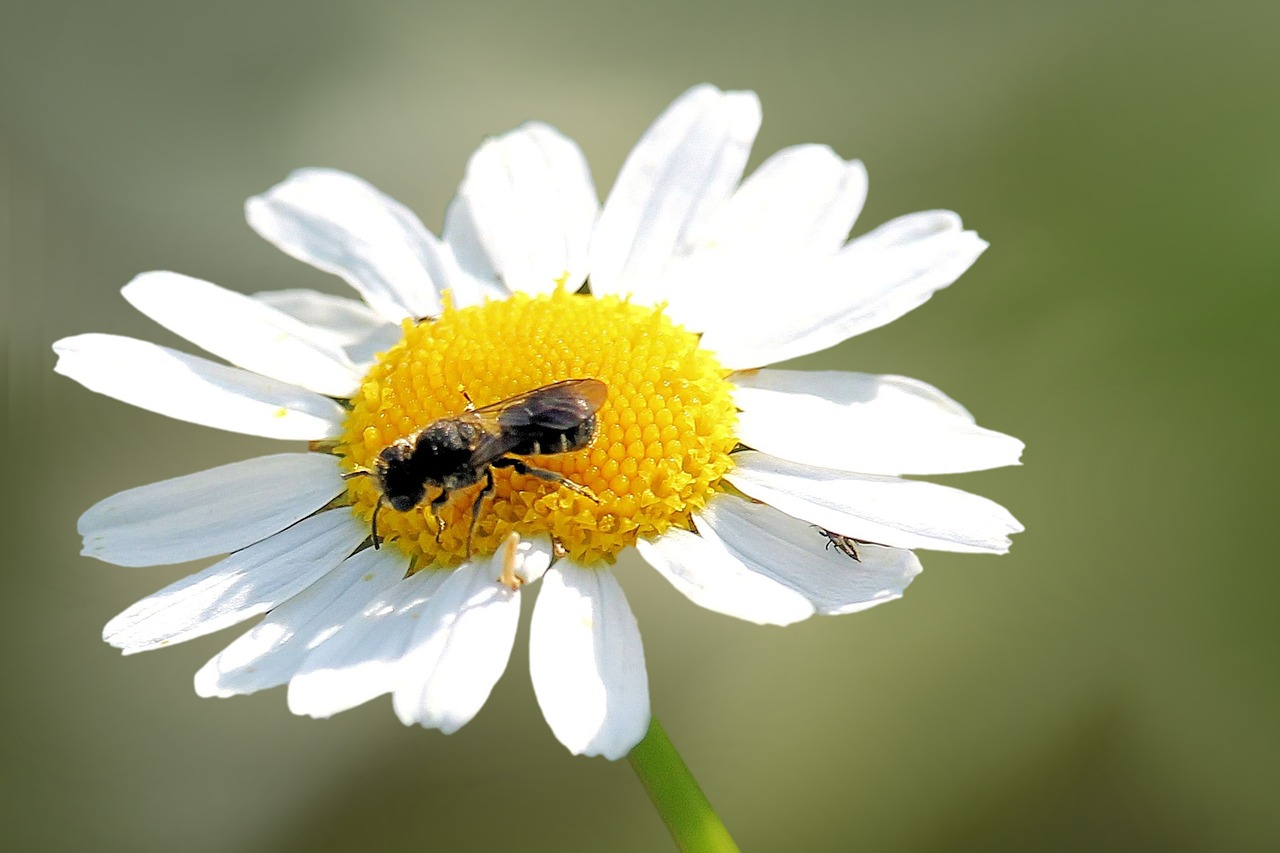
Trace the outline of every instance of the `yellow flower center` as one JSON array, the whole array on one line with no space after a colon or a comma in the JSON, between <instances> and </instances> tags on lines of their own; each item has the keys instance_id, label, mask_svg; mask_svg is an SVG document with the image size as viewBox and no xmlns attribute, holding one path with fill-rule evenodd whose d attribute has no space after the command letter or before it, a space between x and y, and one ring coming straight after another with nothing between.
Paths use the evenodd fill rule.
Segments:
<instances>
[{"instance_id":1,"label":"yellow flower center","mask_svg":"<svg viewBox=\"0 0 1280 853\"><path fill-rule=\"evenodd\" d=\"M662 312L615 298L558 292L543 297L521 295L460 309L447 308L437 319L404 323L404 338L378 359L353 399L340 447L344 470L374 470L377 456L396 440L414 437L433 422L465 414L468 395L477 407L484 407L562 380L592 378L606 383L608 396L595 416L598 424L592 443L574 451L519 457L530 466L557 474L591 491L597 500L561 484L508 468L492 468L495 489L481 506L470 544L473 555L493 554L512 530L524 537L547 535L579 564L611 562L624 547L662 534L673 525L688 527L690 513L701 510L731 465L736 413L725 371L708 351L699 348L697 336L671 322ZM439 528L428 506L442 490L432 485L413 509L397 513L385 502L377 518L380 537L410 553L418 567L457 565L466 559L472 505L484 487L483 470L474 485L454 490L439 510ZM350 478L347 489L355 512L370 522L380 493L377 477Z\"/></svg>"}]
</instances>

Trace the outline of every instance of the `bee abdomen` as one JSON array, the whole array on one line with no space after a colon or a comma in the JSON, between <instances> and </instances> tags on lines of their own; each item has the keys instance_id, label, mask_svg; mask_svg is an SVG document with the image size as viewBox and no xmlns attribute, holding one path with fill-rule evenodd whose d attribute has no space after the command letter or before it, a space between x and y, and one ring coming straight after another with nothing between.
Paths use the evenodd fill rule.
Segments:
<instances>
[{"instance_id":1,"label":"bee abdomen","mask_svg":"<svg viewBox=\"0 0 1280 853\"><path fill-rule=\"evenodd\" d=\"M573 427L564 430L544 428L536 431L530 430L510 452L516 455L544 455L571 452L589 444L594 436L596 421L594 415Z\"/></svg>"}]
</instances>

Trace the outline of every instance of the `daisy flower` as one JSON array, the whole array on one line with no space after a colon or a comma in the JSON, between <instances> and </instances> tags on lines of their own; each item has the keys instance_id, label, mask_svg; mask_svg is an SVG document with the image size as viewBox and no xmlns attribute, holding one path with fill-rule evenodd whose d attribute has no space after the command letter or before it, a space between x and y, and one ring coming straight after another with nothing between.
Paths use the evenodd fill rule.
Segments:
<instances>
[{"instance_id":1,"label":"daisy flower","mask_svg":"<svg viewBox=\"0 0 1280 853\"><path fill-rule=\"evenodd\" d=\"M348 281L360 301L296 289L247 296L173 272L143 273L122 290L131 305L224 363L124 337L90 333L58 341L56 370L90 389L167 416L242 433L309 444L305 450L277 453L121 492L94 505L79 519L85 555L129 567L229 556L131 606L105 626L104 639L128 654L167 646L266 615L197 672L194 686L202 696L229 696L287 684L290 710L322 718L390 692L400 720L453 733L479 711L509 661L524 589L541 579L530 635L531 681L554 736L574 753L622 757L644 736L651 715L641 635L612 565L630 547L696 605L753 622L783 626L817 614L848 614L897 598L921 570L914 549L1003 553L1020 526L1006 510L985 498L902 475L943 474L1017 464L1022 443L978 426L964 408L928 384L898 376L760 368L818 351L898 318L956 279L987 246L950 211L913 213L846 241L866 194L866 170L817 144L784 149L742 178L761 115L757 96L703 85L680 96L641 137L602 207L580 148L552 127L533 122L484 143L472 158L437 239L412 212L359 178L329 169L302 169L246 204L248 224L286 253ZM438 502L436 486L406 510L386 505L377 460L393 443L411 449L424 427L562 381L604 383L580 444L486 469Z\"/></svg>"}]
</instances>

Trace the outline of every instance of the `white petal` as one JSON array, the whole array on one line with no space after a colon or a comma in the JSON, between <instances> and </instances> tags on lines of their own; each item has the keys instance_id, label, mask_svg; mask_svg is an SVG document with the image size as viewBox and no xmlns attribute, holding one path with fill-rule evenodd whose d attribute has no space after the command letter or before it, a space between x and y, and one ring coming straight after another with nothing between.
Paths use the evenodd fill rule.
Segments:
<instances>
[{"instance_id":1,"label":"white petal","mask_svg":"<svg viewBox=\"0 0 1280 853\"><path fill-rule=\"evenodd\" d=\"M349 397L358 386L360 375L343 350L322 334L317 334L299 321L252 298L225 289L205 281L170 272L152 272L139 275L122 290L124 297L145 315L207 351L245 369L331 396Z\"/></svg>"},{"instance_id":2,"label":"white petal","mask_svg":"<svg viewBox=\"0 0 1280 853\"><path fill-rule=\"evenodd\" d=\"M393 690L406 674L401 664L425 605L453 572L424 569L397 583L367 603L357 615L349 618L341 628L307 656L297 674L289 681L288 704L293 714L326 717L354 707Z\"/></svg>"},{"instance_id":3,"label":"white petal","mask_svg":"<svg viewBox=\"0 0 1280 853\"><path fill-rule=\"evenodd\" d=\"M535 294L552 292L561 283L570 291L578 289L587 276L587 253L598 204L586 159L576 144L546 124L531 122L505 135L487 140L471 158L458 196L466 200L475 232L492 268L509 289Z\"/></svg>"},{"instance_id":4,"label":"white petal","mask_svg":"<svg viewBox=\"0 0 1280 853\"><path fill-rule=\"evenodd\" d=\"M391 322L434 315L441 309L437 290L448 285L454 262L448 250L428 231L411 211L358 177L330 169L300 169L262 195L247 200L245 217L256 232L291 256L344 278L374 310Z\"/></svg>"},{"instance_id":5,"label":"white petal","mask_svg":"<svg viewBox=\"0 0 1280 853\"><path fill-rule=\"evenodd\" d=\"M54 369L91 390L172 418L241 433L279 439L312 440L339 436L344 412L336 402L318 394L249 372L134 339L106 334L85 334L56 341L53 348L59 357Z\"/></svg>"},{"instance_id":6,"label":"white petal","mask_svg":"<svg viewBox=\"0 0 1280 853\"><path fill-rule=\"evenodd\" d=\"M331 344L343 349L352 363L360 366L362 374L378 353L385 352L403 336L399 326L391 324L361 301L317 292L305 289L286 289L255 293L252 298L291 316L310 327L313 335L325 335Z\"/></svg>"},{"instance_id":7,"label":"white petal","mask_svg":"<svg viewBox=\"0 0 1280 853\"><path fill-rule=\"evenodd\" d=\"M639 629L621 588L609 569L584 569L562 559L545 574L533 614L530 639L530 665L534 689L541 708L556 738L574 754L601 755L614 760L627 754L646 734L650 717L647 678Z\"/></svg>"},{"instance_id":8,"label":"white petal","mask_svg":"<svg viewBox=\"0 0 1280 853\"><path fill-rule=\"evenodd\" d=\"M699 524L700 535L674 527L654 541L640 540L636 546L645 560L694 603L707 609L759 624L786 625L805 619L814 614L814 608L807 598L746 564L726 547L714 531L706 530Z\"/></svg>"},{"instance_id":9,"label":"white petal","mask_svg":"<svg viewBox=\"0 0 1280 853\"><path fill-rule=\"evenodd\" d=\"M713 211L729 197L741 176L761 119L759 100L753 92L722 92L707 84L691 89L675 101L644 134L624 164L597 223L590 248L592 293L631 294L648 305L668 297L662 277L673 258L687 253L695 246L700 231Z\"/></svg>"},{"instance_id":10,"label":"white petal","mask_svg":"<svg viewBox=\"0 0 1280 853\"><path fill-rule=\"evenodd\" d=\"M829 147L818 145L799 145L779 151L759 166L724 205L714 214L701 235L704 247L716 251L733 251L751 255L766 253L800 255L808 254L833 255L844 243L865 201L867 190L867 172L861 161L843 161Z\"/></svg>"},{"instance_id":11,"label":"white petal","mask_svg":"<svg viewBox=\"0 0 1280 853\"><path fill-rule=\"evenodd\" d=\"M481 241L476 222L480 218L467 198L456 195L447 207L442 235L443 239L453 252L459 266L460 276L454 288L453 297L459 307L478 304L486 298L503 299L510 295L510 291L500 280Z\"/></svg>"},{"instance_id":12,"label":"white petal","mask_svg":"<svg viewBox=\"0 0 1280 853\"><path fill-rule=\"evenodd\" d=\"M519 619L520 593L501 583L506 559L524 578L526 562L532 572L543 572L551 560L551 545L525 542L508 554L501 548L491 560L481 561L456 569L426 605L401 666L402 677L392 699L398 717L405 725L417 724L451 734L470 721L480 710L508 663Z\"/></svg>"},{"instance_id":13,"label":"white petal","mask_svg":"<svg viewBox=\"0 0 1280 853\"><path fill-rule=\"evenodd\" d=\"M302 591L341 563L368 534L363 523L344 507L318 514L247 548L134 604L109 622L102 633L105 641L129 654L144 651L206 635L276 607Z\"/></svg>"},{"instance_id":14,"label":"white petal","mask_svg":"<svg viewBox=\"0 0 1280 853\"><path fill-rule=\"evenodd\" d=\"M754 300L724 301L701 327L706 331L700 345L714 352L723 365L737 369L757 367L825 349L849 338L888 323L927 301L934 292L952 283L971 265L988 245L972 231L964 231L957 215L944 211L932 211L899 218L852 242L831 260L814 265L789 267L789 258L777 258L772 266L762 262L738 288L744 293L776 291L779 295L763 307Z\"/></svg>"},{"instance_id":15,"label":"white petal","mask_svg":"<svg viewBox=\"0 0 1280 853\"><path fill-rule=\"evenodd\" d=\"M761 297L783 290L789 300L794 281L820 272L842 245L866 198L867 171L859 161L844 162L825 146L805 145L782 150L760 166L706 224L687 257L677 259L667 272L665 295L669 303L668 313L675 322L697 331L728 329L727 337L742 323L750 327L771 316L772 307L762 308Z\"/></svg>"},{"instance_id":16,"label":"white petal","mask_svg":"<svg viewBox=\"0 0 1280 853\"><path fill-rule=\"evenodd\" d=\"M1007 552L1010 536L1023 528L1004 508L987 499L942 485L880 476L853 474L784 461L758 452L750 451L734 454L735 465L726 478L747 496L768 503L791 516L845 536L898 548L919 548L963 552Z\"/></svg>"},{"instance_id":17,"label":"white petal","mask_svg":"<svg viewBox=\"0 0 1280 853\"><path fill-rule=\"evenodd\" d=\"M344 489L336 457L317 453L292 453L255 458L124 491L98 502L81 516L77 527L85 542L82 554L119 565L140 566L176 563L235 551L275 534L321 508Z\"/></svg>"},{"instance_id":18,"label":"white petal","mask_svg":"<svg viewBox=\"0 0 1280 853\"><path fill-rule=\"evenodd\" d=\"M201 668L195 675L195 689L198 695L223 697L251 693L286 683L298 670L307 654L330 637L376 595L402 580L408 565L408 557L395 548L366 548L347 559L342 565L273 610L258 624L235 640Z\"/></svg>"},{"instance_id":19,"label":"white petal","mask_svg":"<svg viewBox=\"0 0 1280 853\"><path fill-rule=\"evenodd\" d=\"M874 474L947 474L1017 464L1024 444L1015 438L976 426L970 414L931 385L904 377L833 371L762 370L734 375L736 405L741 409L735 433L743 444L777 457L815 466ZM794 427L799 422L813 427L801 435Z\"/></svg>"},{"instance_id":20,"label":"white petal","mask_svg":"<svg viewBox=\"0 0 1280 853\"><path fill-rule=\"evenodd\" d=\"M702 517L696 520L699 531L705 536L715 531L732 553L751 569L774 579L807 599L818 612L829 615L853 613L899 597L921 569L919 561L911 551L868 544L856 544L858 561L832 547L826 537L812 525L796 519L768 506L725 495L709 503Z\"/></svg>"},{"instance_id":21,"label":"white petal","mask_svg":"<svg viewBox=\"0 0 1280 853\"><path fill-rule=\"evenodd\" d=\"M513 591L497 581L487 561L461 567L446 581L424 610L402 666L403 677L393 695L393 705L400 720L407 725L418 724L450 734L469 722L483 705L508 662L519 618L519 591Z\"/></svg>"}]
</instances>

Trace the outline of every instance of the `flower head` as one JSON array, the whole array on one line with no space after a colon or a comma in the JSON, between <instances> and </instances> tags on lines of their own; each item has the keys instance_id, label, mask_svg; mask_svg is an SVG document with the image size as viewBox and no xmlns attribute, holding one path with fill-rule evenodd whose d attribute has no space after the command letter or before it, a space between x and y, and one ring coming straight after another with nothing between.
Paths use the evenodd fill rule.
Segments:
<instances>
[{"instance_id":1,"label":"flower head","mask_svg":"<svg viewBox=\"0 0 1280 853\"><path fill-rule=\"evenodd\" d=\"M1003 508L983 498L902 475L950 473L1016 464L1022 443L978 426L966 410L927 384L896 376L760 369L768 364L813 352L895 319L956 279L986 247L952 212L913 213L845 242L866 194L866 170L818 145L786 148L741 179L761 114L755 95L699 86L677 99L637 143L602 209L581 150L552 128L535 122L486 142L472 158L439 240L410 211L356 177L330 170L301 170L246 205L250 225L287 253L346 279L362 301L297 290L245 296L175 273L145 273L123 289L133 306L229 365L126 338L89 333L57 342L58 371L96 391L180 419L259 436L309 442L309 448L240 462L116 494L83 514L84 553L120 565L143 566L230 555L130 607L106 625L104 638L127 653L158 648L267 614L196 673L199 694L229 696L287 683L291 710L324 717L389 692L400 720L452 732L476 715L507 664L524 587L542 579L529 641L534 690L555 735L574 752L621 757L643 736L650 718L647 682L638 628L610 565L631 546L685 596L706 608L767 625L853 611L897 598L920 570L914 548L1001 553L1020 526Z\"/></svg>"}]
</instances>

